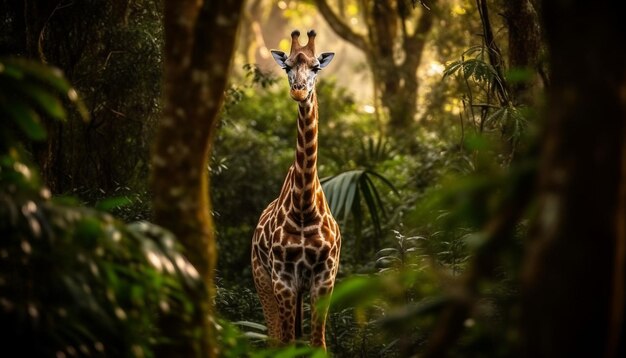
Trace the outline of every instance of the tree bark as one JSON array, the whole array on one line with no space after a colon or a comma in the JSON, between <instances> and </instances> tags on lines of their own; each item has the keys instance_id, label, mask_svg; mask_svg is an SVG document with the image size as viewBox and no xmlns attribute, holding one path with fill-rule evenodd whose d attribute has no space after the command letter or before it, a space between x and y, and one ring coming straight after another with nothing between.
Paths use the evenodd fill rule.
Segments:
<instances>
[{"instance_id":1,"label":"tree bark","mask_svg":"<svg viewBox=\"0 0 626 358\"><path fill-rule=\"evenodd\" d=\"M547 121L543 141L543 158L540 168L539 194L540 204L532 238L524 263L523 286L523 344L525 357L616 357L624 355L624 298L626 242L626 71L626 53L616 46L626 42L626 29L620 13L608 1L576 2L562 1L543 1L544 22L548 41L552 82L548 92Z\"/></svg>"},{"instance_id":2,"label":"tree bark","mask_svg":"<svg viewBox=\"0 0 626 358\"><path fill-rule=\"evenodd\" d=\"M199 297L194 297L196 306L193 325L200 331L201 340L198 347L190 338L179 345L163 345L158 352L160 356L167 357L218 356L213 329L214 270L216 262L215 242L208 187L209 181L207 166L213 138L235 46L237 29L240 21L243 0L204 1L186 0L167 0L165 4L165 74L163 119L159 125L152 161L152 188L154 195L154 206L155 222L171 230L183 245L191 263L195 266L205 285L205 289ZM162 326L168 336L180 337L179 329L188 325L171 317Z\"/></svg>"},{"instance_id":3,"label":"tree bark","mask_svg":"<svg viewBox=\"0 0 626 358\"><path fill-rule=\"evenodd\" d=\"M535 101L536 93L540 88L539 75L543 71L540 59L542 38L538 12L533 4L530 0L509 0L505 2L505 18L508 29L509 54L508 55L510 69L528 70L530 77L526 80L509 84L511 93L511 98L515 101L514 105L532 105Z\"/></svg>"}]
</instances>

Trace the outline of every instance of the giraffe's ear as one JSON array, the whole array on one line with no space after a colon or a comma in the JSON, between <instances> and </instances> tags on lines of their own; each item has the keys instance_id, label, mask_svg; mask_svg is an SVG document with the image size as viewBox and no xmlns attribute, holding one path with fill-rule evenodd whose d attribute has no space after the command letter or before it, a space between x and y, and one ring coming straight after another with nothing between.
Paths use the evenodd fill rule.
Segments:
<instances>
[{"instance_id":1,"label":"giraffe's ear","mask_svg":"<svg viewBox=\"0 0 626 358\"><path fill-rule=\"evenodd\" d=\"M326 67L331 61L334 57L335 54L332 52L324 52L326 53L322 53L318 58L319 63L320 63L319 67L322 68Z\"/></svg>"},{"instance_id":2,"label":"giraffe's ear","mask_svg":"<svg viewBox=\"0 0 626 358\"><path fill-rule=\"evenodd\" d=\"M281 68L284 68L288 65L284 64L287 59L287 57L285 53L281 51L277 50L271 50L271 53L274 59Z\"/></svg>"}]
</instances>

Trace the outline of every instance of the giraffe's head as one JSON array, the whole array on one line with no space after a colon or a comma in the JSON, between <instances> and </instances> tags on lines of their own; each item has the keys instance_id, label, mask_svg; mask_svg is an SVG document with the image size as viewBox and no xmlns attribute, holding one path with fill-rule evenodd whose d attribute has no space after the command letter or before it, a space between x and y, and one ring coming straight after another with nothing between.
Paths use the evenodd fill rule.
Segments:
<instances>
[{"instance_id":1,"label":"giraffe's head","mask_svg":"<svg viewBox=\"0 0 626 358\"><path fill-rule=\"evenodd\" d=\"M270 51L277 64L287 72L290 88L290 94L293 99L297 101L304 101L309 97L314 88L317 74L320 70L328 65L334 56L334 53L330 52L322 53L319 57L315 58L315 53L314 42L316 34L314 30L310 30L307 34L308 38L308 42L305 46L301 46L298 40L300 33L297 29L291 33L292 43L289 57L283 51L274 50Z\"/></svg>"}]
</instances>

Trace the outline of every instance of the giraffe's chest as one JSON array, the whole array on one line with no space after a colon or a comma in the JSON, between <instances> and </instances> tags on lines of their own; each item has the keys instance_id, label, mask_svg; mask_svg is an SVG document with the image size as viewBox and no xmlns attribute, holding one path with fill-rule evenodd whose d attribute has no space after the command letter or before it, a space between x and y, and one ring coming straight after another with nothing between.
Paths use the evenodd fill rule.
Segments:
<instances>
[{"instance_id":1,"label":"giraffe's chest","mask_svg":"<svg viewBox=\"0 0 626 358\"><path fill-rule=\"evenodd\" d=\"M282 195L268 206L262 215L256 230L253 251L253 255L271 277L273 281L279 280L301 288L306 288L315 279L326 281L329 275L334 276L339 262L340 240L339 227L324 202L321 194L318 209L309 213L305 216L293 211L288 204L290 195Z\"/></svg>"}]
</instances>

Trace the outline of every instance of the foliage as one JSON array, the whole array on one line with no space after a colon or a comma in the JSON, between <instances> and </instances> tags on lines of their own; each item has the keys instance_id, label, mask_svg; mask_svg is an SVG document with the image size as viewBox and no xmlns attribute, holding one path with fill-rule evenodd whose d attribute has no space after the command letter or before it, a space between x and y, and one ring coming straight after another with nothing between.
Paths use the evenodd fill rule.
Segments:
<instances>
[{"instance_id":1,"label":"foliage","mask_svg":"<svg viewBox=\"0 0 626 358\"><path fill-rule=\"evenodd\" d=\"M342 352L357 352L362 356L386 355L405 356L423 352L428 336L434 331L436 319L442 316L442 309L456 300L464 300L467 294L459 291L473 256L480 251L487 255L494 251L483 228L488 226L488 220L498 213L501 203L514 191L513 187L534 168L533 161L517 161L514 166L506 167L493 160L500 155L497 143L482 137L468 136L460 153L473 153L460 155L459 166L451 166L452 162L446 162L447 170L439 174L439 185L431 186L403 219L412 234L406 236L396 230L396 242L378 251L375 257L375 263L369 266L370 274L340 280L331 299L331 325L346 322L356 326L342 329L345 338L340 341ZM479 299L467 319L459 344L450 350L451 354L505 357L512 354L518 334L511 322L516 322L519 305L517 287L522 249L520 239L524 234L524 226L520 225L515 233L494 255L493 261L497 262L495 277L481 282L477 294ZM448 154L448 161L454 157Z\"/></svg>"},{"instance_id":2,"label":"foliage","mask_svg":"<svg viewBox=\"0 0 626 358\"><path fill-rule=\"evenodd\" d=\"M165 343L157 330L155 319L161 314L189 315L194 308L183 292L184 285L197 285L197 273L180 253L173 237L161 229L147 223L139 223L125 227L108 215L87 209L59 204L45 199L26 196L21 200L10 200L15 193L2 191L2 222L2 282L3 320L6 324L3 335L14 348L31 355L45 355L63 352L68 355L78 351L87 354L126 355L130 354L150 356L153 345ZM10 166L3 166L3 173L10 170ZM36 340L38 345L28 344Z\"/></svg>"},{"instance_id":3,"label":"foliage","mask_svg":"<svg viewBox=\"0 0 626 358\"><path fill-rule=\"evenodd\" d=\"M481 82L499 86L503 89L502 79L499 77L497 72L490 63L486 62L485 57L485 48L482 46L474 46L464 51L460 59L449 63L443 73L444 77L453 75L459 72L465 79L474 78L477 82ZM466 59L467 56L472 56L473 55L476 57L472 58Z\"/></svg>"},{"instance_id":4,"label":"foliage","mask_svg":"<svg viewBox=\"0 0 626 358\"><path fill-rule=\"evenodd\" d=\"M263 322L263 314L256 292L254 288L250 288L246 285L241 286L233 285L228 285L222 280L218 280L217 284L216 307L221 316L229 321L234 322L248 321L251 322Z\"/></svg>"},{"instance_id":5,"label":"foliage","mask_svg":"<svg viewBox=\"0 0 626 358\"><path fill-rule=\"evenodd\" d=\"M419 262L421 258L419 254L419 240L425 240L425 237L417 236L406 237L399 232L395 231L397 242L396 247L390 247L382 249L376 253L376 266L379 270L379 272L384 272L388 270L393 270L420 269Z\"/></svg>"},{"instance_id":6,"label":"foliage","mask_svg":"<svg viewBox=\"0 0 626 358\"><path fill-rule=\"evenodd\" d=\"M438 312L444 301L440 296L441 288L432 272L428 268L427 257L416 243L417 238L407 238L397 233L397 246L385 248L379 251L375 265L378 269L374 274L354 276L339 282L331 298L330 331L341 335L340 339L334 341L339 351L365 357L402 357L408 355L407 350L409 346L423 344L432 321L432 315ZM403 261L404 265L398 265Z\"/></svg>"},{"instance_id":7,"label":"foliage","mask_svg":"<svg viewBox=\"0 0 626 358\"><path fill-rule=\"evenodd\" d=\"M386 217L386 211L380 195L372 179L376 178L397 194L397 191L391 182L380 174L372 170L366 169L359 169L345 172L329 177L321 179L322 186L334 217L338 218L345 224L350 213L353 216L355 223L357 235L362 236L360 229L363 225L363 221L361 196L368 210L374 229L374 235L379 238L382 232L381 225L381 217Z\"/></svg>"},{"instance_id":8,"label":"foliage","mask_svg":"<svg viewBox=\"0 0 626 358\"><path fill-rule=\"evenodd\" d=\"M51 199L49 190L39 183L37 172L23 158L25 152L17 139L19 135L6 122L8 118L32 140L45 139L45 133L36 113L41 112L59 120L66 120L66 112L61 101L67 94L83 113L82 102L77 102L76 95L59 73L44 66L24 61L2 60L0 75L0 96L3 100L18 93L17 99L23 111L15 113L1 106L2 134L6 144L0 151L0 296L2 306L3 336L9 344L7 351L20 351L27 355L96 355L151 356L154 345L167 344L167 337L162 337L155 322L160 316L177 315L189 318L194 307L187 297L187 290L195 290L201 285L198 274L181 253L174 237L165 230L145 222L124 225L108 214L75 205L66 199ZM110 209L122 203L118 199L100 203L102 208Z\"/></svg>"},{"instance_id":9,"label":"foliage","mask_svg":"<svg viewBox=\"0 0 626 358\"><path fill-rule=\"evenodd\" d=\"M493 53L493 49L483 46L473 46L463 52L460 59L448 63L443 73L444 79L455 75L465 84L465 93L462 100L466 121L473 128L475 133L480 133L497 130L502 134L509 146L509 158L505 161L508 162L514 156L517 149L517 145L524 134L528 125L527 118L529 114L528 109L521 106L514 106L508 94L508 81L522 81L527 74L516 71L509 72L509 78L503 78L488 60L487 52L491 51L492 55L502 61L500 53ZM496 92L501 94L496 97ZM460 121L464 121L462 116Z\"/></svg>"},{"instance_id":10,"label":"foliage","mask_svg":"<svg viewBox=\"0 0 626 358\"><path fill-rule=\"evenodd\" d=\"M3 115L1 119L3 128L1 141L5 146L13 144L16 138L25 136L29 140L42 141L46 136L46 131L41 119L42 115L56 120L65 121L67 116L63 101L70 101L74 103L80 115L84 120L89 117L83 102L78 100L77 93L63 77L59 71L51 69L38 63L19 59L0 58L0 110ZM6 151L8 147L2 147L2 151Z\"/></svg>"},{"instance_id":11,"label":"foliage","mask_svg":"<svg viewBox=\"0 0 626 358\"><path fill-rule=\"evenodd\" d=\"M81 203L87 206L91 205L100 210L106 211L125 222L142 221L146 221L150 219L152 215L151 200L153 199L147 189L142 190L134 189L130 187L116 182L114 187L109 188L108 191L101 188L79 187L73 189L67 194L80 199Z\"/></svg>"}]
</instances>

